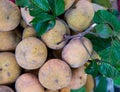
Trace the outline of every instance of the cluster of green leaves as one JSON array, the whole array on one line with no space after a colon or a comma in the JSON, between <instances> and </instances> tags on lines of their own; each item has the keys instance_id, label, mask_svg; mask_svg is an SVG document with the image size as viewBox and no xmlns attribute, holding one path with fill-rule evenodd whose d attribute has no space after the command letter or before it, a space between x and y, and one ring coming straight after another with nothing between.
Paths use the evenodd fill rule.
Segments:
<instances>
[{"instance_id":1,"label":"cluster of green leaves","mask_svg":"<svg viewBox=\"0 0 120 92\"><path fill-rule=\"evenodd\" d=\"M94 32L98 35L96 36L90 35L86 36L92 41L94 50L98 53L101 58L102 59L97 61L99 62L94 61L93 60L87 68L86 71L88 74L92 74L94 78L95 77L98 75L101 75L105 77L109 77L114 79L118 77L119 75L120 77L120 70L119 72L120 66L120 38L119 40L120 34L120 22L117 18L113 12L112 13L106 10L99 10L99 11L95 13L95 15L93 19L94 23L98 24L97 25L95 28Z\"/></svg>"},{"instance_id":2,"label":"cluster of green leaves","mask_svg":"<svg viewBox=\"0 0 120 92\"><path fill-rule=\"evenodd\" d=\"M31 23L35 29L38 35L39 36L40 36L46 32L54 27L56 21L55 21L57 16L62 15L60 14L64 13L65 5L64 0L15 0L17 5L21 7L25 7L29 9L30 15L34 17L34 18L31 22Z\"/></svg>"}]
</instances>

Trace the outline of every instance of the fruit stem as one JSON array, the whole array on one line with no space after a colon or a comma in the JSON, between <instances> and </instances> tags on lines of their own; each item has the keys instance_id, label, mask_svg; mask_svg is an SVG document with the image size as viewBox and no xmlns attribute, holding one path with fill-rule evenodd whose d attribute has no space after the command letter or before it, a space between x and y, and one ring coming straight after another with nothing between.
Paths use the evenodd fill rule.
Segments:
<instances>
[{"instance_id":1,"label":"fruit stem","mask_svg":"<svg viewBox=\"0 0 120 92\"><path fill-rule=\"evenodd\" d=\"M64 37L65 38L61 41L56 44L59 44L64 41L72 39L78 37L80 38L84 36L89 33L91 34L90 30L91 31L97 24L95 23L93 24L87 29L83 32L81 33L79 33L75 35L69 36L71 35L66 35L65 33Z\"/></svg>"},{"instance_id":2,"label":"fruit stem","mask_svg":"<svg viewBox=\"0 0 120 92\"><path fill-rule=\"evenodd\" d=\"M67 41L68 40L72 39L76 37L80 37L80 38L84 36L89 33L90 33L90 31L98 24L95 23L93 24L87 29L83 32L72 36L64 35L64 37Z\"/></svg>"}]
</instances>

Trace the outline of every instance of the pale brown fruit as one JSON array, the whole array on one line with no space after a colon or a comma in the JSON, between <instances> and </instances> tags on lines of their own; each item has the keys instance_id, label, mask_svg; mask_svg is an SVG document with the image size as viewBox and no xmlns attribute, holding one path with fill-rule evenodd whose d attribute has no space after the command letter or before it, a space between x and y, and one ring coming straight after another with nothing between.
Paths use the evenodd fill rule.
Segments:
<instances>
[{"instance_id":1,"label":"pale brown fruit","mask_svg":"<svg viewBox=\"0 0 120 92\"><path fill-rule=\"evenodd\" d=\"M89 39L88 39L84 37L83 38L82 37L80 41L80 38L75 38L70 41L63 49L62 54L62 59L66 61L72 68L76 68L81 66L85 64L88 60L89 59L92 52L92 44Z\"/></svg>"},{"instance_id":2,"label":"pale brown fruit","mask_svg":"<svg viewBox=\"0 0 120 92\"><path fill-rule=\"evenodd\" d=\"M24 39L17 45L15 53L16 58L18 63L22 68L32 70L32 69L36 69L40 67L41 67L41 66L45 61L47 57L47 49L43 42L41 40L34 37L29 37L25 39Z\"/></svg>"},{"instance_id":3,"label":"pale brown fruit","mask_svg":"<svg viewBox=\"0 0 120 92\"><path fill-rule=\"evenodd\" d=\"M39 73L39 80L42 85L46 88L52 90L57 90L67 86L70 82L71 80L71 76L72 76L70 67L63 61L59 59L51 59L49 60L40 68Z\"/></svg>"},{"instance_id":4,"label":"pale brown fruit","mask_svg":"<svg viewBox=\"0 0 120 92\"><path fill-rule=\"evenodd\" d=\"M68 34L69 36L70 32L68 28L65 23L61 20L56 20L56 23L53 29L50 30L41 36L42 39L46 44L49 48L54 49L60 49L64 47L67 41L63 41L64 39L64 35L67 34Z\"/></svg>"},{"instance_id":5,"label":"pale brown fruit","mask_svg":"<svg viewBox=\"0 0 120 92\"><path fill-rule=\"evenodd\" d=\"M29 26L25 28L23 32L22 39L24 39L28 37L36 37L37 35L35 29L32 27Z\"/></svg>"},{"instance_id":6,"label":"pale brown fruit","mask_svg":"<svg viewBox=\"0 0 120 92\"><path fill-rule=\"evenodd\" d=\"M69 9L73 4L74 4L75 0L64 0L65 4L65 10Z\"/></svg>"},{"instance_id":7,"label":"pale brown fruit","mask_svg":"<svg viewBox=\"0 0 120 92\"><path fill-rule=\"evenodd\" d=\"M26 28L28 26L26 22L24 22L26 21L22 19L24 18L21 18L20 23L21 27Z\"/></svg>"},{"instance_id":8,"label":"pale brown fruit","mask_svg":"<svg viewBox=\"0 0 120 92\"><path fill-rule=\"evenodd\" d=\"M26 74L21 74L23 75L19 76L15 83L15 86L16 92L44 92L44 89L39 82L39 81L35 75L28 73L24 73Z\"/></svg>"},{"instance_id":9,"label":"pale brown fruit","mask_svg":"<svg viewBox=\"0 0 120 92\"><path fill-rule=\"evenodd\" d=\"M44 91L46 92L59 92L59 90L51 90L47 89L47 90Z\"/></svg>"},{"instance_id":10,"label":"pale brown fruit","mask_svg":"<svg viewBox=\"0 0 120 92\"><path fill-rule=\"evenodd\" d=\"M15 29L18 25L20 21L20 20L21 15L20 17L20 11L16 4L15 4L8 0L0 0L0 31L9 31Z\"/></svg>"},{"instance_id":11,"label":"pale brown fruit","mask_svg":"<svg viewBox=\"0 0 120 92\"><path fill-rule=\"evenodd\" d=\"M7 86L2 86L1 84L0 88L0 92L14 92L12 88L11 90L11 88Z\"/></svg>"},{"instance_id":12,"label":"pale brown fruit","mask_svg":"<svg viewBox=\"0 0 120 92\"><path fill-rule=\"evenodd\" d=\"M17 36L15 31L17 30L15 29L16 30L8 31L4 32L0 32L0 51L14 51L16 47L21 40L18 36Z\"/></svg>"},{"instance_id":13,"label":"pale brown fruit","mask_svg":"<svg viewBox=\"0 0 120 92\"><path fill-rule=\"evenodd\" d=\"M80 0L75 0L75 4L76 3ZM93 1L91 0L85 0L91 2Z\"/></svg>"},{"instance_id":14,"label":"pale brown fruit","mask_svg":"<svg viewBox=\"0 0 120 92\"><path fill-rule=\"evenodd\" d=\"M72 78L70 83L68 87L71 89L78 89L85 85L87 79L87 75L84 70L85 69L84 66L82 66L78 68L72 70Z\"/></svg>"},{"instance_id":15,"label":"pale brown fruit","mask_svg":"<svg viewBox=\"0 0 120 92\"><path fill-rule=\"evenodd\" d=\"M16 61L15 56L13 53L7 52L1 52L0 55L0 85L3 84L9 84L15 82L15 81L20 74L21 70L21 68L19 66Z\"/></svg>"},{"instance_id":16,"label":"pale brown fruit","mask_svg":"<svg viewBox=\"0 0 120 92\"><path fill-rule=\"evenodd\" d=\"M65 87L61 89L60 88L60 92L72 92L69 90L72 90L68 87Z\"/></svg>"},{"instance_id":17,"label":"pale brown fruit","mask_svg":"<svg viewBox=\"0 0 120 92\"><path fill-rule=\"evenodd\" d=\"M86 89L86 92L93 92L94 86L95 86L93 77L91 75L87 75L87 80L85 85Z\"/></svg>"},{"instance_id":18,"label":"pale brown fruit","mask_svg":"<svg viewBox=\"0 0 120 92\"><path fill-rule=\"evenodd\" d=\"M35 17L32 17L29 13L29 12L28 8L20 8L22 17L24 21L25 21L27 25L32 26L30 23L33 19Z\"/></svg>"},{"instance_id":19,"label":"pale brown fruit","mask_svg":"<svg viewBox=\"0 0 120 92\"><path fill-rule=\"evenodd\" d=\"M68 10L65 14L65 18L70 28L74 30L72 31L76 31L81 32L87 28L90 24L92 20L94 15L94 11L91 3L85 0L79 0L75 5L74 7Z\"/></svg>"}]
</instances>

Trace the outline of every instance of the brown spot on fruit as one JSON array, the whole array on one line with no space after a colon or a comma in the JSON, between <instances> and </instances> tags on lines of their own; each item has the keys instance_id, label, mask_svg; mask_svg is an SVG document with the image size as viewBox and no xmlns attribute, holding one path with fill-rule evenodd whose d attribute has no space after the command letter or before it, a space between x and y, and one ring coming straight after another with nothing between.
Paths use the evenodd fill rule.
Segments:
<instances>
[{"instance_id":1,"label":"brown spot on fruit","mask_svg":"<svg viewBox=\"0 0 120 92\"><path fill-rule=\"evenodd\" d=\"M2 71L2 68L0 68L0 71Z\"/></svg>"},{"instance_id":2,"label":"brown spot on fruit","mask_svg":"<svg viewBox=\"0 0 120 92\"><path fill-rule=\"evenodd\" d=\"M10 72L7 72L7 74L10 78L11 75Z\"/></svg>"},{"instance_id":3,"label":"brown spot on fruit","mask_svg":"<svg viewBox=\"0 0 120 92\"><path fill-rule=\"evenodd\" d=\"M46 88L52 90L57 90L67 86L71 80L71 77L72 75L70 67L63 61L59 59L51 59L49 60L40 68L39 73L39 80L42 85Z\"/></svg>"}]
</instances>

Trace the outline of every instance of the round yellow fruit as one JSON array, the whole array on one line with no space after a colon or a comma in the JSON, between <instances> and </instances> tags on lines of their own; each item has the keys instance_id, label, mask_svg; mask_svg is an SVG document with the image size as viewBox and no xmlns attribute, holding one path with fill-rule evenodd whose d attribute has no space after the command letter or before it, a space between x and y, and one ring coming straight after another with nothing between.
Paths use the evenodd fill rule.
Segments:
<instances>
[{"instance_id":1,"label":"round yellow fruit","mask_svg":"<svg viewBox=\"0 0 120 92\"><path fill-rule=\"evenodd\" d=\"M92 44L89 39L88 39L84 37L83 38L82 37L80 41L80 38L74 38L63 48L62 55L62 59L68 63L72 68L76 68L81 66L85 64L88 60L89 59L92 52ZM87 51L86 49L87 47Z\"/></svg>"},{"instance_id":2,"label":"round yellow fruit","mask_svg":"<svg viewBox=\"0 0 120 92\"><path fill-rule=\"evenodd\" d=\"M74 7L68 10L65 14L65 18L70 28L74 30L72 31L79 31L80 32L86 29L90 24L93 18L94 14L94 10L91 3L85 0L79 0L75 5Z\"/></svg>"}]
</instances>

